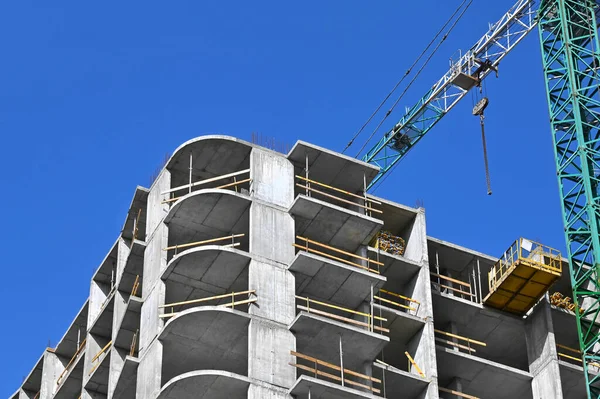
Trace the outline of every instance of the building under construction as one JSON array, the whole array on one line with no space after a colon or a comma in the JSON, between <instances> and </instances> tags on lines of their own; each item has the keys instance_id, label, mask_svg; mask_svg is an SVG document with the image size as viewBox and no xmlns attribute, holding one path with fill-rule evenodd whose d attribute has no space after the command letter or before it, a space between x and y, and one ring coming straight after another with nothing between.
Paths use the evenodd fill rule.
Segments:
<instances>
[{"instance_id":1,"label":"building under construction","mask_svg":"<svg viewBox=\"0 0 600 399\"><path fill-rule=\"evenodd\" d=\"M566 262L557 251L523 238L506 243L507 251L494 257L427 236L425 211L366 194L366 189L380 170L372 165L299 140L287 155L227 136L202 136L178 147L150 188L136 188L122 230L90 281L90 294L57 346L46 349L11 399L123 399L250 398L254 399L423 398L511 399L584 398L586 391L575 314ZM598 366L590 362L587 369L596 374Z\"/></svg>"}]
</instances>

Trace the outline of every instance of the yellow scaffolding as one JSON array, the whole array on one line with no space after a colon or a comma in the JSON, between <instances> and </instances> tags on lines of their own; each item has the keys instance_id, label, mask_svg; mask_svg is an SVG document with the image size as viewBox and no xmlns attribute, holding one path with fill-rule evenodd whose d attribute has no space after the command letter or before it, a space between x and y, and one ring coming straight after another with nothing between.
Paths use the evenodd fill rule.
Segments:
<instances>
[{"instance_id":1,"label":"yellow scaffolding","mask_svg":"<svg viewBox=\"0 0 600 399\"><path fill-rule=\"evenodd\" d=\"M520 238L513 243L488 273L489 294L483 299L485 305L522 316L530 310L541 297L545 294L555 281L559 279L562 273L562 262L560 252L554 249L524 238Z\"/></svg>"}]
</instances>

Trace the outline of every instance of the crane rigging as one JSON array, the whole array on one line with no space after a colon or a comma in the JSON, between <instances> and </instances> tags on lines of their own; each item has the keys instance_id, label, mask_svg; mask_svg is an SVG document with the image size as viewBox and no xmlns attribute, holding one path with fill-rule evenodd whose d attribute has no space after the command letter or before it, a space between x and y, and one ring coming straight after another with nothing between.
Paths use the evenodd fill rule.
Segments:
<instances>
[{"instance_id":1,"label":"crane rigging","mask_svg":"<svg viewBox=\"0 0 600 399\"><path fill-rule=\"evenodd\" d=\"M496 72L500 61L537 26L539 32L548 106L549 110L569 266L575 309L584 309L575 313L588 398L600 399L600 373L590 373L589 366L600 364L600 173L600 64L600 46L598 31L599 0L542 0L536 10L534 0L518 0L500 20L491 26L482 38L458 59L450 68L405 115L370 148L359 158L380 168L379 172L368 188L373 188L472 88L479 87L490 72ZM486 167L485 138L483 127L483 111L488 104L483 100L473 109L473 114L480 117Z\"/></svg>"}]
</instances>

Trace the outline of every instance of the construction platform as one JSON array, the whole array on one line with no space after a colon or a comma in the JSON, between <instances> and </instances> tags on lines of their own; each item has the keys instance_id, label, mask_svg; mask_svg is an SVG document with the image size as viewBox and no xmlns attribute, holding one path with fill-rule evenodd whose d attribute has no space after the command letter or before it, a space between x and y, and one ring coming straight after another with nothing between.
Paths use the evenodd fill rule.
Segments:
<instances>
[{"instance_id":1,"label":"construction platform","mask_svg":"<svg viewBox=\"0 0 600 399\"><path fill-rule=\"evenodd\" d=\"M489 292L483 301L485 305L521 316L525 315L562 275L562 265L560 252L551 248L524 238L520 238L513 243L488 273Z\"/></svg>"}]
</instances>

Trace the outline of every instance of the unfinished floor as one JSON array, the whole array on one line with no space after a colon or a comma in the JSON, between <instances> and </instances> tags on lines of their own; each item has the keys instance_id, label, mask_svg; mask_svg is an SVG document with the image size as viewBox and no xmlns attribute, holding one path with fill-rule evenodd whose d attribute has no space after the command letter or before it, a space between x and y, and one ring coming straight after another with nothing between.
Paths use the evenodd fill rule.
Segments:
<instances>
[{"instance_id":1,"label":"unfinished floor","mask_svg":"<svg viewBox=\"0 0 600 399\"><path fill-rule=\"evenodd\" d=\"M46 349L11 399L230 398L287 398L310 399L365 398L480 398L493 399L584 398L585 388L573 312L551 305L547 294L524 318L482 305L489 291L487 274L498 259L426 235L425 211L366 194L365 188L379 171L374 166L299 140L287 155L227 136L202 136L185 143L176 150L149 189L137 187L122 230L91 280L89 297L56 347ZM570 295L568 276L564 275L551 290Z\"/></svg>"}]
</instances>

